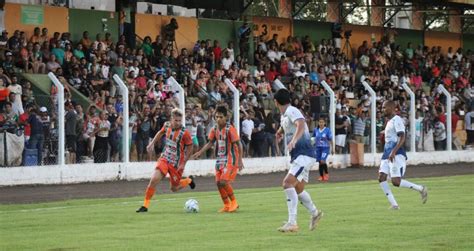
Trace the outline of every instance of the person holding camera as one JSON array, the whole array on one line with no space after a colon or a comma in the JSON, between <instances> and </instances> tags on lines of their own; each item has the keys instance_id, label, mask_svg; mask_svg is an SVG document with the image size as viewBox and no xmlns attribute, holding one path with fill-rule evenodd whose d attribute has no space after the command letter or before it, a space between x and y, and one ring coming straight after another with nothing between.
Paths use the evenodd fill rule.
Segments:
<instances>
[{"instance_id":1,"label":"person holding camera","mask_svg":"<svg viewBox=\"0 0 474 251\"><path fill-rule=\"evenodd\" d=\"M172 50L176 40L175 39L175 32L179 27L176 19L174 18L173 17L170 21L170 23L165 26L163 30L163 35L166 41L167 46L165 47L169 50ZM176 48L177 50L177 46L176 44Z\"/></svg>"}]
</instances>

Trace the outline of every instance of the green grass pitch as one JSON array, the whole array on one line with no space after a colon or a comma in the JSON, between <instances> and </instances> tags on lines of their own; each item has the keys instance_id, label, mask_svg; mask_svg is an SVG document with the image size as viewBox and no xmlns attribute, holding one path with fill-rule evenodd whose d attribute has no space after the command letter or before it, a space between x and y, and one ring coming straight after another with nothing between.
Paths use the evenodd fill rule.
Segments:
<instances>
[{"instance_id":1,"label":"green grass pitch","mask_svg":"<svg viewBox=\"0 0 474 251\"><path fill-rule=\"evenodd\" d=\"M396 211L388 210L389 205L376 181L319 184L306 186L317 206L326 213L314 232L308 230L309 215L301 204L298 208L298 223L301 230L297 233L284 234L275 231L287 217L286 198L281 188L251 189L236 190L236 195L241 208L237 213L217 214L221 204L218 192L180 193L154 196L149 213L139 215L134 211L141 205L142 197L114 199L78 200L50 203L19 205L0 205L0 250L474 250L474 175L438 178L416 179L411 180L429 187L429 198L427 204L421 205L419 193L405 189L392 189L402 210ZM188 198L198 199L201 211L196 214L184 214L183 205Z\"/></svg>"}]
</instances>

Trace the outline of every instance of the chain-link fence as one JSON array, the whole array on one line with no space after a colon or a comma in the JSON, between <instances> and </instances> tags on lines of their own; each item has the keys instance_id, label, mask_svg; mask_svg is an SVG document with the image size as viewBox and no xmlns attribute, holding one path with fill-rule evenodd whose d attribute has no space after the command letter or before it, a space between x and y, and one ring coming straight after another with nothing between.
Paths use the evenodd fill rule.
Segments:
<instances>
[{"instance_id":1,"label":"chain-link fence","mask_svg":"<svg viewBox=\"0 0 474 251\"><path fill-rule=\"evenodd\" d=\"M23 95L23 97L9 98L14 102L7 102L4 107L2 113L5 122L0 130L0 166L28 166L51 165L58 164L58 135L57 112L57 103L54 96L37 93L33 96Z\"/></svg>"}]
</instances>

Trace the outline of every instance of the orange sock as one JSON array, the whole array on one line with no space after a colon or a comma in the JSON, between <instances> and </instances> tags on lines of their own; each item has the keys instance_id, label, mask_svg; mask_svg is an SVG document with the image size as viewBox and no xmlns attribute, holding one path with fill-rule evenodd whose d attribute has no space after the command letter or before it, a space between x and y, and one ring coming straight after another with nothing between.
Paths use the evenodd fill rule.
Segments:
<instances>
[{"instance_id":1,"label":"orange sock","mask_svg":"<svg viewBox=\"0 0 474 251\"><path fill-rule=\"evenodd\" d=\"M184 188L189 185L192 181L190 178L183 178L185 179L181 179L180 182L180 187Z\"/></svg>"},{"instance_id":2,"label":"orange sock","mask_svg":"<svg viewBox=\"0 0 474 251\"><path fill-rule=\"evenodd\" d=\"M154 194L156 190L154 189L156 188L148 187L147 188L145 194L144 207L149 208L150 201Z\"/></svg>"},{"instance_id":3,"label":"orange sock","mask_svg":"<svg viewBox=\"0 0 474 251\"><path fill-rule=\"evenodd\" d=\"M224 188L227 194L228 198L232 201L236 200L235 199L232 186L228 183Z\"/></svg>"},{"instance_id":4,"label":"orange sock","mask_svg":"<svg viewBox=\"0 0 474 251\"><path fill-rule=\"evenodd\" d=\"M222 187L218 187L219 192L222 200L225 205L227 205L229 203L228 196L226 190Z\"/></svg>"}]
</instances>

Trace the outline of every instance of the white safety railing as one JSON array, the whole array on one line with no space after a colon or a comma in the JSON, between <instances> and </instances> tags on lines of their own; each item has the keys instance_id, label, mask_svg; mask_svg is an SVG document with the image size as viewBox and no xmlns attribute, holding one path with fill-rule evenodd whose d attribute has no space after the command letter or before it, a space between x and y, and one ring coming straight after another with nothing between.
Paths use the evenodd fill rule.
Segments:
<instances>
[{"instance_id":1,"label":"white safety railing","mask_svg":"<svg viewBox=\"0 0 474 251\"><path fill-rule=\"evenodd\" d=\"M232 82L228 79L225 79L225 82L229 88L233 93L233 110L234 122L234 126L236 129L238 134L240 135L240 97L239 92L235 87Z\"/></svg>"},{"instance_id":2,"label":"white safety railing","mask_svg":"<svg viewBox=\"0 0 474 251\"><path fill-rule=\"evenodd\" d=\"M185 95L184 90L174 77L170 77L166 80L166 84L171 86L173 92L174 92L178 94L178 97L179 107L183 114L183 118L184 117L186 116L185 111ZM183 122L183 126L185 126L185 119L183 119L182 124Z\"/></svg>"},{"instance_id":3,"label":"white safety railing","mask_svg":"<svg viewBox=\"0 0 474 251\"><path fill-rule=\"evenodd\" d=\"M129 111L129 92L128 88L117 74L116 73L113 77L113 78L119 87L120 90L123 98L123 121L122 140L123 144L122 151L123 157L122 161L125 163L129 163L130 154L130 147L129 149L130 142L130 138Z\"/></svg>"},{"instance_id":4,"label":"white safety railing","mask_svg":"<svg viewBox=\"0 0 474 251\"><path fill-rule=\"evenodd\" d=\"M370 93L371 107L370 109L371 113L371 151L374 156L374 160L375 159L376 149L376 94L375 92L367 82L363 81L362 82L362 83L367 91Z\"/></svg>"},{"instance_id":5,"label":"white safety railing","mask_svg":"<svg viewBox=\"0 0 474 251\"><path fill-rule=\"evenodd\" d=\"M330 106L329 111L330 125L330 129L333 135L332 138L332 143L334 148L335 146L335 121L336 105L335 94L334 92L328 84L323 80L321 83L330 96Z\"/></svg>"},{"instance_id":6,"label":"white safety railing","mask_svg":"<svg viewBox=\"0 0 474 251\"><path fill-rule=\"evenodd\" d=\"M57 78L51 71L48 75L48 76L56 87L57 87L58 91L57 102L58 100L58 163L61 167L65 165L65 109L64 105L65 101L64 94L64 88L60 81Z\"/></svg>"},{"instance_id":7,"label":"white safety railing","mask_svg":"<svg viewBox=\"0 0 474 251\"><path fill-rule=\"evenodd\" d=\"M410 111L409 115L410 131L410 148L411 152L416 152L416 130L415 117L416 113L415 100L415 94L411 89L405 82L402 86L407 93L409 94L410 98Z\"/></svg>"},{"instance_id":8,"label":"white safety railing","mask_svg":"<svg viewBox=\"0 0 474 251\"><path fill-rule=\"evenodd\" d=\"M451 121L452 114L452 110L451 95L447 89L442 85L437 86L446 97L446 113L447 117L446 119L447 129L446 127L447 135L447 149L448 151L452 151L452 119Z\"/></svg>"}]
</instances>

